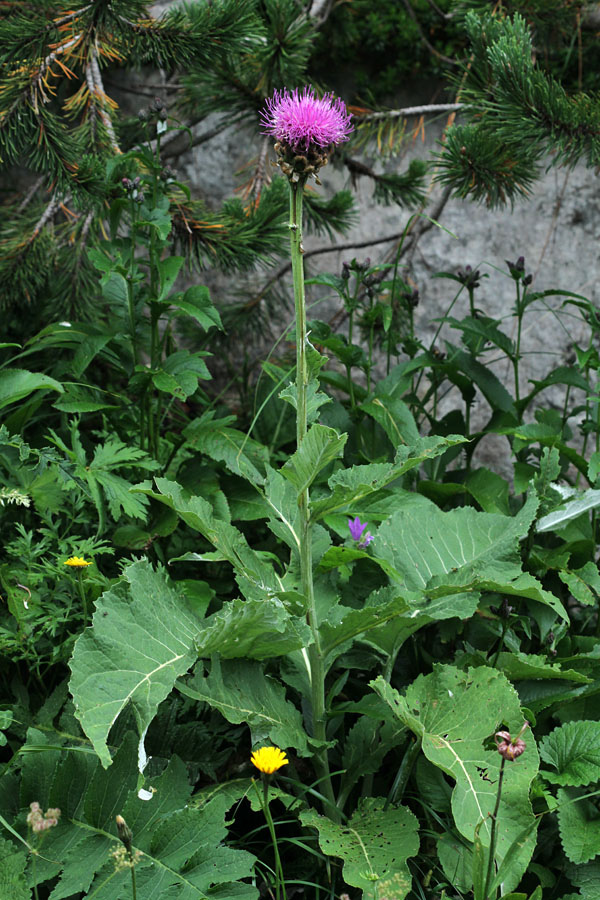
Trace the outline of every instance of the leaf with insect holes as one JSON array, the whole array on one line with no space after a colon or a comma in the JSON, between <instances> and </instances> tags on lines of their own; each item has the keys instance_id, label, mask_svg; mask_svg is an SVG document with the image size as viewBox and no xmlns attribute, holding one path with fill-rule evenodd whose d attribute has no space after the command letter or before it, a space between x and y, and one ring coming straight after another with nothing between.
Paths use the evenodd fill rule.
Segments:
<instances>
[{"instance_id":1,"label":"leaf with insect holes","mask_svg":"<svg viewBox=\"0 0 600 900\"><path fill-rule=\"evenodd\" d=\"M483 847L490 844L491 815L496 801L501 758L490 739L501 726L516 734L524 722L517 693L502 673L487 667L481 667L464 672L453 667L437 665L429 676L420 676L412 683L403 697L380 677L371 683L377 694L389 705L391 714L412 730L421 741L423 754L456 782L452 796L452 812L457 829L468 841L473 842L477 828ZM526 752L505 768L502 796L498 815L496 857L499 864L503 861L517 833L530 823L535 825L529 798L530 785L538 770L538 756L533 737L528 733ZM529 862L535 843L535 827L517 852L511 851L511 866L504 879L504 890L515 888Z\"/></svg>"},{"instance_id":2,"label":"leaf with insect holes","mask_svg":"<svg viewBox=\"0 0 600 900\"><path fill-rule=\"evenodd\" d=\"M320 849L328 856L343 859L343 879L349 885L363 889L362 900L374 900L378 897L393 896L395 900L403 900L411 889L412 879L406 863L407 859L416 855L419 849L418 821L412 812L403 806L384 809L385 799L377 797L370 797L361 800L357 809L345 825L339 825L311 810L300 813L300 819L303 825L315 828L318 832Z\"/></svg>"}]
</instances>

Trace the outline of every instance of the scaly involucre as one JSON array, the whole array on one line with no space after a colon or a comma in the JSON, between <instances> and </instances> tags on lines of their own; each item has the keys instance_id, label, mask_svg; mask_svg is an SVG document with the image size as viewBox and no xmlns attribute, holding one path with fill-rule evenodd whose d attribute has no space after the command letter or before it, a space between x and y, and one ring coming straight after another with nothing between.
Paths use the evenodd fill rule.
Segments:
<instances>
[{"instance_id":1,"label":"scaly involucre","mask_svg":"<svg viewBox=\"0 0 600 900\"><path fill-rule=\"evenodd\" d=\"M278 140L299 151L307 151L313 147L323 148L347 141L352 130L351 118L342 99L334 99L333 94L326 94L321 98L317 97L312 86L305 86L300 93L297 88L290 93L286 87L283 91L275 91L273 97L266 100L266 108L260 113L265 134L271 134Z\"/></svg>"}]
</instances>

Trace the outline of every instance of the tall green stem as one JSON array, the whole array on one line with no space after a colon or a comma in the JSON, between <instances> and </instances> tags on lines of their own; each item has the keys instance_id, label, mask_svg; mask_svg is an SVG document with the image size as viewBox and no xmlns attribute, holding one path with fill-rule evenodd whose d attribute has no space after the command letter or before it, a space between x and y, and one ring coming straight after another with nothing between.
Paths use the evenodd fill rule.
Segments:
<instances>
[{"instance_id":1,"label":"tall green stem","mask_svg":"<svg viewBox=\"0 0 600 900\"><path fill-rule=\"evenodd\" d=\"M348 380L351 406L351 410L354 411L356 405L355 398L354 384L352 378L351 365L347 363L346 369ZM354 305L349 311L348 342L349 349L351 348L353 340L354 309Z\"/></svg>"},{"instance_id":2,"label":"tall green stem","mask_svg":"<svg viewBox=\"0 0 600 900\"><path fill-rule=\"evenodd\" d=\"M517 281L517 300L516 304L517 316L517 336L515 352L513 363L515 384L515 396L517 407L518 408L520 400L519 375L519 369L522 329L523 313L523 304L520 291L520 285ZM518 409L519 421L522 419L522 412ZM523 296L523 301L526 290L526 287Z\"/></svg>"},{"instance_id":3,"label":"tall green stem","mask_svg":"<svg viewBox=\"0 0 600 900\"><path fill-rule=\"evenodd\" d=\"M483 896L484 900L488 900L488 890L493 877L496 843L497 818L500 804L506 758L502 756L500 767L497 793L495 806L491 818L492 822L490 832L490 845L487 871Z\"/></svg>"},{"instance_id":4,"label":"tall green stem","mask_svg":"<svg viewBox=\"0 0 600 900\"><path fill-rule=\"evenodd\" d=\"M137 900L136 876L135 869L135 863L132 854L130 853L131 874L132 886L132 900Z\"/></svg>"},{"instance_id":5,"label":"tall green stem","mask_svg":"<svg viewBox=\"0 0 600 900\"><path fill-rule=\"evenodd\" d=\"M79 591L82 603L82 607L84 620L84 627L87 627L88 621L88 612L87 599L85 589L83 583L83 573L81 567L77 573L78 577L78 581Z\"/></svg>"},{"instance_id":6,"label":"tall green stem","mask_svg":"<svg viewBox=\"0 0 600 900\"><path fill-rule=\"evenodd\" d=\"M297 449L301 446L308 429L308 417L307 404L309 381L307 353L307 337L302 238L302 205L304 182L302 178L299 182L290 182L290 227L291 252L296 324L296 396L297 414L296 423ZM301 492L298 499L300 518L300 564L301 588L307 603L307 618L312 634L312 642L308 650L310 670L313 735L316 741L326 742L325 681L324 661L321 646L313 583L312 542L312 526L310 517L309 488ZM331 809L335 809L335 802L326 749L319 749L316 754L315 762L319 777L322 781L323 790Z\"/></svg>"},{"instance_id":7,"label":"tall green stem","mask_svg":"<svg viewBox=\"0 0 600 900\"><path fill-rule=\"evenodd\" d=\"M135 366L138 362L138 353L136 333L135 299L134 288L135 256L135 240L136 230L137 208L135 203L132 199L130 202L131 218L131 227L130 246L129 269L127 284L127 292L129 319L132 347L132 353Z\"/></svg>"},{"instance_id":8,"label":"tall green stem","mask_svg":"<svg viewBox=\"0 0 600 900\"><path fill-rule=\"evenodd\" d=\"M261 803L267 824L271 839L274 853L276 882L275 887L275 900L279 900L285 897L285 885L281 860L278 847L275 828L269 805L269 776L263 773L263 795L261 799ZM256 782L253 783L258 792Z\"/></svg>"}]
</instances>

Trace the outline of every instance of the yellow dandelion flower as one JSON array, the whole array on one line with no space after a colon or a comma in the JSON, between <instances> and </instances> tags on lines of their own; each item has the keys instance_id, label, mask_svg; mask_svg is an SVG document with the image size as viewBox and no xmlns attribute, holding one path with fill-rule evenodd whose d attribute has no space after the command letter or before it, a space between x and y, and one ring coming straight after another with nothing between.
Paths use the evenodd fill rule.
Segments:
<instances>
[{"instance_id":1,"label":"yellow dandelion flower","mask_svg":"<svg viewBox=\"0 0 600 900\"><path fill-rule=\"evenodd\" d=\"M284 751L276 747L271 746L261 748L253 752L251 756L251 761L255 767L265 774L272 774L289 762Z\"/></svg>"},{"instance_id":2,"label":"yellow dandelion flower","mask_svg":"<svg viewBox=\"0 0 600 900\"><path fill-rule=\"evenodd\" d=\"M93 564L91 561L87 561L80 557L70 557L64 564L73 567L85 567Z\"/></svg>"}]
</instances>

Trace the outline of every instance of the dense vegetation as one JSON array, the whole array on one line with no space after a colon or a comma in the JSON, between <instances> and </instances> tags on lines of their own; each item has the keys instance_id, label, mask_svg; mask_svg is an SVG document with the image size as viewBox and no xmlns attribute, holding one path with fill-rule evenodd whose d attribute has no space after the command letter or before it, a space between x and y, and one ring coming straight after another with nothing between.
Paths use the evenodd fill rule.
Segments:
<instances>
[{"instance_id":1,"label":"dense vegetation","mask_svg":"<svg viewBox=\"0 0 600 900\"><path fill-rule=\"evenodd\" d=\"M442 272L449 303L431 341L417 332L409 256L450 194L500 207L522 196L547 164L600 163L598 98L580 91L595 76L580 25L593 4L485 3L319 4L288 0L212 0L152 18L143 0L8 2L0 4L0 143L3 213L0 237L4 331L0 351L0 749L0 897L12 900L253 900L260 897L353 900L596 900L600 892L598 786L600 775L600 574L596 560L600 482L598 387L600 319L596 306L564 285L538 292L524 257L507 261L505 270ZM279 104L300 102L285 91L314 81L325 89L357 53L356 89L371 88L373 108L354 107L353 132L301 147L287 144L273 127L280 170L271 176L272 141L263 127ZM335 243L360 211L350 189L324 200L325 158L373 184L375 200L398 207L398 238L390 254L350 249L341 271L304 276L303 228ZM389 165L405 136L407 117L379 107L401 73L442 75L450 112L460 115L432 164L414 160L401 172ZM190 146L206 146L232 127L257 146L241 195L217 208L193 194L172 165ZM522 378L523 324L553 301L555 314L584 328L571 359L532 383ZM120 114L109 91L142 66L150 88L136 116ZM511 283L515 302L498 321L482 312L482 291L503 277ZM476 449L491 434L505 442L510 476L478 464ZM311 300L334 299L340 314L326 322L310 315ZM231 287L212 297L203 281L205 270L218 271ZM344 105L309 95L320 116L340 115ZM269 350L250 366L249 343L273 335ZM251 296L243 285L268 266L277 266ZM373 60L383 49L397 60L373 76ZM510 380L495 375L497 360L506 362ZM487 411L474 425L473 404Z\"/></svg>"}]
</instances>

